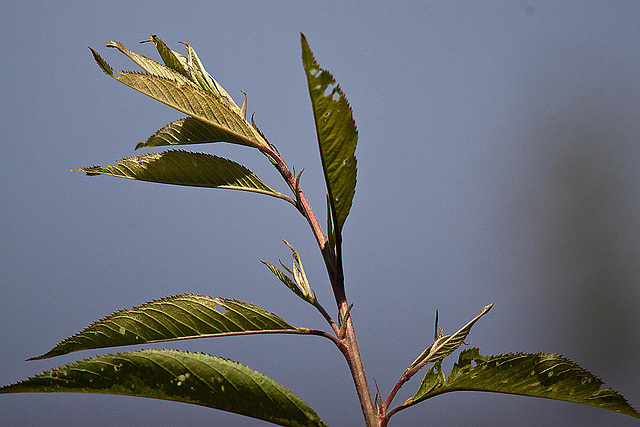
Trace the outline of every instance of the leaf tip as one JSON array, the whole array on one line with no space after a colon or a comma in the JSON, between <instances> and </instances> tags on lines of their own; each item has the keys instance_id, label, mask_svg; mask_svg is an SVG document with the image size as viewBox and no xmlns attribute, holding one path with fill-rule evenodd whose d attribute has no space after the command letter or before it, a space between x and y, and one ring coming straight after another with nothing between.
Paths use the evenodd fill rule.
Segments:
<instances>
[{"instance_id":1,"label":"leaf tip","mask_svg":"<svg viewBox=\"0 0 640 427\"><path fill-rule=\"evenodd\" d=\"M92 47L89 47L95 60L103 71L106 74L112 77L114 76L113 73L113 69Z\"/></svg>"}]
</instances>

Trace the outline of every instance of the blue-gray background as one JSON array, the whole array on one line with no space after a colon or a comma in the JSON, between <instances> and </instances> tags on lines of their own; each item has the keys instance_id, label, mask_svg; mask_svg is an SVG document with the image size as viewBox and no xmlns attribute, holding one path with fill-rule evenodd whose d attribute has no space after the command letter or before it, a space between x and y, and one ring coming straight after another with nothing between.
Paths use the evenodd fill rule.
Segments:
<instances>
[{"instance_id":1,"label":"blue-gray background","mask_svg":"<svg viewBox=\"0 0 640 427\"><path fill-rule=\"evenodd\" d=\"M75 167L109 163L133 153L133 145L181 114L107 78L95 64L86 46L95 47L116 69L136 67L121 54L101 46L112 38L132 49L153 56L153 45L136 45L153 31L178 51L178 41L190 41L213 76L239 101L244 90L260 127L296 169L306 168L301 183L320 217L324 219L324 190L300 55L299 32L304 32L321 66L332 71L351 103L359 130L357 192L343 235L348 293L369 379L376 380L385 397L402 371L431 340L436 307L446 332L452 332L473 317L484 304L495 302L494 310L475 326L467 341L488 355L518 350L558 352L577 361L640 406L638 355L640 348L640 166L640 3L633 1L512 1L444 2L282 2L130 1L4 2L0 8L1 183L0 383L11 383L48 368L101 352L86 352L38 362L25 362L98 318L154 298L190 291L257 303L295 325L324 329L323 319L278 282L258 260L290 260L290 252L279 240L286 237L301 253L314 288L327 308L333 302L317 248L307 225L291 206L270 198L239 192L185 188L69 173ZM187 341L165 347L202 351L239 361L274 378L303 398L332 426L361 425L358 402L343 358L328 341L311 337L269 336ZM259 425L263 423L192 405L117 396L28 394L0 397L0 425ZM455 393L438 398L397 414L394 425L632 425L634 419L594 408L539 399L476 393ZM193 147L241 161L272 186L283 189L273 168L258 154L243 147L217 144ZM418 379L406 385L398 401L410 396L420 383Z\"/></svg>"}]
</instances>

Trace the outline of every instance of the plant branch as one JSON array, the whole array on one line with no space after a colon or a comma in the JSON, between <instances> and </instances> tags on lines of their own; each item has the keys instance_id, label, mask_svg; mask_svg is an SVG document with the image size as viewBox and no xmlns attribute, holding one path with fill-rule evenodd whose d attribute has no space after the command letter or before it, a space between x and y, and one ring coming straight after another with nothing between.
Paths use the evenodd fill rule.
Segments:
<instances>
[{"instance_id":1,"label":"plant branch","mask_svg":"<svg viewBox=\"0 0 640 427\"><path fill-rule=\"evenodd\" d=\"M285 180L296 196L296 206L300 212L307 220L315 237L323 257L339 312L339 319L345 319L344 336L339 337L334 341L339 349L343 354L349 367L359 399L367 427L378 426L380 421L376 414L360 353L351 317L347 315L349 308L344 287L344 278L341 260L341 252L338 248L340 255L333 254L320 224L304 193L299 187L299 183L280 155L269 146L260 149L269 158ZM324 309L316 307L334 329L338 333L335 323ZM336 240L336 247L341 247Z\"/></svg>"},{"instance_id":2,"label":"plant branch","mask_svg":"<svg viewBox=\"0 0 640 427\"><path fill-rule=\"evenodd\" d=\"M332 328L337 336L338 336L340 328L339 327L331 317L320 303L319 303L316 298L316 303L312 305L314 305L314 306L321 314L329 324Z\"/></svg>"}]
</instances>

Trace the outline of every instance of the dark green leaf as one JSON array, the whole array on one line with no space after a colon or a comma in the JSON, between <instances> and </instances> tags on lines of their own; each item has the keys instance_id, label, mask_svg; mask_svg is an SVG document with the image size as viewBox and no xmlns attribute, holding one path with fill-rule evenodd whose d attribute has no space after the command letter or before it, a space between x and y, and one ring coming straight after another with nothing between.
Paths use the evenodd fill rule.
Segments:
<instances>
[{"instance_id":1,"label":"dark green leaf","mask_svg":"<svg viewBox=\"0 0 640 427\"><path fill-rule=\"evenodd\" d=\"M342 91L331 74L318 66L304 36L302 36L302 59L307 79L319 144L322 163L335 222L334 227L335 233L339 235L350 210L355 191L356 181L356 163L355 152L357 141L357 129L352 115L352 111Z\"/></svg>"},{"instance_id":2,"label":"dark green leaf","mask_svg":"<svg viewBox=\"0 0 640 427\"><path fill-rule=\"evenodd\" d=\"M477 348L471 348L461 353L448 378L441 371L440 363L436 363L426 374L416 395L406 401L402 406L406 407L440 394L453 391L484 391L538 397L573 402L601 408L640 418L640 413L628 404L625 398L612 389L600 389L604 382L574 362L557 354L541 353L514 353L492 356L480 356Z\"/></svg>"},{"instance_id":3,"label":"dark green leaf","mask_svg":"<svg viewBox=\"0 0 640 427\"><path fill-rule=\"evenodd\" d=\"M199 187L222 188L249 191L281 198L281 193L271 189L249 170L243 166L227 159L207 154L182 151L166 151L159 153L151 153L119 160L117 166L95 166L79 168L72 171L82 171L90 175L107 175L152 182Z\"/></svg>"},{"instance_id":4,"label":"dark green leaf","mask_svg":"<svg viewBox=\"0 0 640 427\"><path fill-rule=\"evenodd\" d=\"M169 400L194 404L236 413L286 426L320 426L324 425L314 410L290 391L273 380L236 362L200 353L192 353L173 350L145 350L100 356L61 366L21 382L0 388L1 393L64 392L109 394L135 396Z\"/></svg>"},{"instance_id":5,"label":"dark green leaf","mask_svg":"<svg viewBox=\"0 0 640 427\"><path fill-rule=\"evenodd\" d=\"M82 350L164 341L187 338L209 337L234 332L268 330L287 330L295 328L276 315L268 312L260 307L249 303L223 298L216 298L202 295L184 294L152 301L137 307L116 312L92 324L83 330L61 342L46 354L29 359L34 360L44 359Z\"/></svg>"}]
</instances>

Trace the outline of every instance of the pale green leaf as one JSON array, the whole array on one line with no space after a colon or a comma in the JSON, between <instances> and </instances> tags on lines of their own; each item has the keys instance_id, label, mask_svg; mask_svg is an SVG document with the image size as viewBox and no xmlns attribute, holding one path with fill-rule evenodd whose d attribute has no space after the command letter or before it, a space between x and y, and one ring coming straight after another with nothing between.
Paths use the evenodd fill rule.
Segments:
<instances>
[{"instance_id":1,"label":"pale green leaf","mask_svg":"<svg viewBox=\"0 0 640 427\"><path fill-rule=\"evenodd\" d=\"M307 404L289 390L268 377L236 362L200 353L194 353L171 350L144 350L139 351L98 356L58 367L23 381L0 388L0 393L65 392L110 394L145 397L189 403L231 412L286 426L323 426L321 419Z\"/></svg>"},{"instance_id":2,"label":"pale green leaf","mask_svg":"<svg viewBox=\"0 0 640 427\"><path fill-rule=\"evenodd\" d=\"M448 378L442 373L440 363L436 363L425 376L417 393L401 406L406 407L443 393L454 391L484 391L545 398L578 403L601 408L640 418L640 413L635 409L618 393L611 389L602 389L603 381L572 361L560 355L545 353L514 353L492 356L480 356L477 347L462 351Z\"/></svg>"},{"instance_id":3,"label":"pale green leaf","mask_svg":"<svg viewBox=\"0 0 640 427\"><path fill-rule=\"evenodd\" d=\"M419 357L406 369L408 371L419 365L423 365L444 359L446 357L462 345L470 332L472 326L485 314L492 308L493 304L489 304L480 311L476 317L475 317L458 331L452 335L441 336L437 338L433 344L421 353Z\"/></svg>"},{"instance_id":4,"label":"pale green leaf","mask_svg":"<svg viewBox=\"0 0 640 427\"><path fill-rule=\"evenodd\" d=\"M309 298L303 290L298 286L294 280L290 278L287 274L274 265L270 263L265 261L260 261L269 268L276 277L292 291L298 296L309 303L314 304L315 297L312 293L313 300Z\"/></svg>"},{"instance_id":5,"label":"pale green leaf","mask_svg":"<svg viewBox=\"0 0 640 427\"><path fill-rule=\"evenodd\" d=\"M121 71L119 76L114 75L113 70L98 53L91 49L95 59L104 72L122 83L144 94L192 117L219 129L221 133L228 133L227 141L235 142L239 139L243 140L245 144L258 148L268 147L267 143L257 130L252 127L244 118L239 108L234 107L223 99L194 86L191 82L185 83L149 74Z\"/></svg>"},{"instance_id":6,"label":"pale green leaf","mask_svg":"<svg viewBox=\"0 0 640 427\"><path fill-rule=\"evenodd\" d=\"M302 264L301 258L299 254L293 247L290 243L283 239L282 239L285 244L291 249L292 253L293 263L293 267L292 271L295 281L306 297L313 305L315 301L315 294L311 289Z\"/></svg>"},{"instance_id":7,"label":"pale green leaf","mask_svg":"<svg viewBox=\"0 0 640 427\"><path fill-rule=\"evenodd\" d=\"M192 80L176 71L175 70L145 56L128 50L121 42L115 41L110 41L106 43L106 47L112 47L117 49L132 60L150 75L163 78L174 81L180 84L188 84L192 85L196 84Z\"/></svg>"},{"instance_id":8,"label":"pale green leaf","mask_svg":"<svg viewBox=\"0 0 640 427\"><path fill-rule=\"evenodd\" d=\"M354 195L356 183L356 163L355 152L357 141L357 129L352 115L352 111L342 91L331 74L318 66L304 36L302 36L302 59L307 79L319 144L322 163L335 222L334 229L336 234L340 235L344 223L349 213Z\"/></svg>"},{"instance_id":9,"label":"pale green leaf","mask_svg":"<svg viewBox=\"0 0 640 427\"><path fill-rule=\"evenodd\" d=\"M259 193L281 198L282 194L270 188L248 169L241 165L230 160L208 154L175 150L158 153L150 153L132 157L127 157L119 160L117 166L95 166L79 168L72 171L82 171L90 175L109 175L124 178L168 184L201 187L234 189Z\"/></svg>"},{"instance_id":10,"label":"pale green leaf","mask_svg":"<svg viewBox=\"0 0 640 427\"><path fill-rule=\"evenodd\" d=\"M191 74L205 91L212 93L223 98L239 113L240 109L229 94L224 89L205 69L194 49L190 45L189 43L184 43L188 53L187 63L191 72Z\"/></svg>"},{"instance_id":11,"label":"pale green leaf","mask_svg":"<svg viewBox=\"0 0 640 427\"><path fill-rule=\"evenodd\" d=\"M184 294L152 301L137 307L116 312L94 323L72 336L62 341L47 353L28 360L45 359L77 351L118 346L140 344L189 338L208 337L246 331L275 330L291 330L295 328L276 315L268 312L260 307L249 303L223 298L216 298L202 295Z\"/></svg>"},{"instance_id":12,"label":"pale green leaf","mask_svg":"<svg viewBox=\"0 0 640 427\"><path fill-rule=\"evenodd\" d=\"M188 67L187 60L184 56L172 50L158 37L152 34L150 38L166 66L178 72L186 77L191 78Z\"/></svg>"},{"instance_id":13,"label":"pale green leaf","mask_svg":"<svg viewBox=\"0 0 640 427\"><path fill-rule=\"evenodd\" d=\"M293 279L274 265L264 261L260 261L264 264L272 271L277 278L297 295L304 300L315 306L317 303L317 299L315 293L311 288L302 264L301 258L298 252L294 249L292 245L284 239L281 240L292 250L293 266L291 270L281 262L280 262L285 269L293 276Z\"/></svg>"},{"instance_id":14,"label":"pale green leaf","mask_svg":"<svg viewBox=\"0 0 640 427\"><path fill-rule=\"evenodd\" d=\"M228 142L242 145L251 146L246 140L219 128L198 120L188 117L176 120L164 126L149 137L146 141L138 143L135 148L152 147L159 146L193 144L219 142Z\"/></svg>"}]
</instances>

